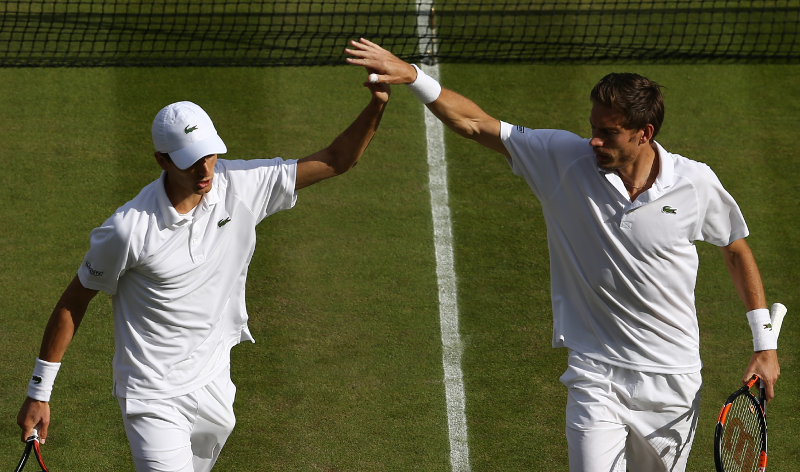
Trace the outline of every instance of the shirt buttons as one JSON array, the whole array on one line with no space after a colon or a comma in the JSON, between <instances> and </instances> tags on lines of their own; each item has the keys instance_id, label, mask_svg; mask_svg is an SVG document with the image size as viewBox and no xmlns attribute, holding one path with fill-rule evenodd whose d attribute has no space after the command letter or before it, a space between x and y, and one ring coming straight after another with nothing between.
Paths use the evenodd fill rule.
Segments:
<instances>
[{"instance_id":1,"label":"shirt buttons","mask_svg":"<svg viewBox=\"0 0 800 472\"><path fill-rule=\"evenodd\" d=\"M198 243L198 239L192 239L192 241L191 241L193 245L199 244Z\"/></svg>"},{"instance_id":2,"label":"shirt buttons","mask_svg":"<svg viewBox=\"0 0 800 472\"><path fill-rule=\"evenodd\" d=\"M196 258L199 261L203 261L204 259L204 255L200 254L201 255L197 255Z\"/></svg>"}]
</instances>

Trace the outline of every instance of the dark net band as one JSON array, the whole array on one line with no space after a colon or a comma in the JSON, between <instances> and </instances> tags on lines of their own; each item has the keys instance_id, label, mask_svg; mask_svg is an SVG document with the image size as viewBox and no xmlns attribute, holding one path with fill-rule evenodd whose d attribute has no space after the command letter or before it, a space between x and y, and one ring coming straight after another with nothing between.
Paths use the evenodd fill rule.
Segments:
<instances>
[{"instance_id":1,"label":"dark net band","mask_svg":"<svg viewBox=\"0 0 800 472\"><path fill-rule=\"evenodd\" d=\"M657 61L676 60L770 60L793 61L800 59L800 0L707 1L617 0L474 0L428 1L350 0L253 1L237 0L42 0L0 1L0 67L37 66L266 66L343 64L348 39L370 38L406 60L417 62L528 62L633 60Z\"/></svg>"}]
</instances>

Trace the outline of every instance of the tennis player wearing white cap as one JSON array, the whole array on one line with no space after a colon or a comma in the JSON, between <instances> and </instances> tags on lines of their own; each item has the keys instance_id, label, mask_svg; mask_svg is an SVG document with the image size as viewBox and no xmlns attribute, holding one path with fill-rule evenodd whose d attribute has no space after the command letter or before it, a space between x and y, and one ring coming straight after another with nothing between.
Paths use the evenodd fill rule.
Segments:
<instances>
[{"instance_id":1,"label":"tennis player wearing white cap","mask_svg":"<svg viewBox=\"0 0 800 472\"><path fill-rule=\"evenodd\" d=\"M566 426L571 472L649 471L684 471L695 434L701 387L699 333L693 297L699 262L694 241L705 241L720 247L745 309L753 334L754 352L742 378L757 374L766 382L768 399L780 372L775 351L777 347L756 262L745 240L748 230L738 206L708 166L667 151L654 140L663 122L664 107L659 85L634 73L610 74L600 80L590 93L592 138L587 140L567 131L527 128L502 122L490 116L465 97L441 87L437 81L372 42L365 40L351 43L349 63L368 67L380 83L405 84L449 129L505 156L515 174L523 177L541 203L546 223L550 256L553 318L553 347L569 348L568 368L560 380L568 387Z\"/></svg>"},{"instance_id":2,"label":"tennis player wearing white cap","mask_svg":"<svg viewBox=\"0 0 800 472\"><path fill-rule=\"evenodd\" d=\"M163 174L91 233L91 246L76 275L60 299L47 325L26 398L17 418L25 440L36 427L44 444L50 420L49 398L60 362L91 300L100 289L112 295L116 350L113 361L113 393L118 399L136 470L167 472L210 471L235 424L233 404L236 389L230 379L230 349L240 341L253 340L248 330L245 302L245 279L255 245L255 226L268 215L294 207L298 190L347 171L355 165L374 135L389 97L388 85L368 84L372 97L364 111L329 147L297 161L280 159L236 161L218 159L227 149L208 115L194 102L176 102L160 110L151 127L157 162Z\"/></svg>"}]
</instances>

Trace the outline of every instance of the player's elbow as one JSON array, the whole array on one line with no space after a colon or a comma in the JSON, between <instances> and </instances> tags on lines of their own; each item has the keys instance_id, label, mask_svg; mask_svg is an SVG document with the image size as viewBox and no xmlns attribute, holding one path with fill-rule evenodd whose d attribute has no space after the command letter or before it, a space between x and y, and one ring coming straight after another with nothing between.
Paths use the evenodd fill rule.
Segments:
<instances>
[{"instance_id":1,"label":"player's elbow","mask_svg":"<svg viewBox=\"0 0 800 472\"><path fill-rule=\"evenodd\" d=\"M328 158L324 161L327 165L330 177L341 175L353 168L357 164L360 154L355 152L333 148L328 149Z\"/></svg>"},{"instance_id":2,"label":"player's elbow","mask_svg":"<svg viewBox=\"0 0 800 472\"><path fill-rule=\"evenodd\" d=\"M727 246L719 247L728 265L738 265L742 264L742 261L748 261L753 258L752 252L744 239L738 239Z\"/></svg>"},{"instance_id":3,"label":"player's elbow","mask_svg":"<svg viewBox=\"0 0 800 472\"><path fill-rule=\"evenodd\" d=\"M507 152L500 138L500 130L499 121L495 120L471 119L466 119L459 122L457 126L451 126L451 129L461 136L476 142L483 146L499 152L507 156Z\"/></svg>"},{"instance_id":4,"label":"player's elbow","mask_svg":"<svg viewBox=\"0 0 800 472\"><path fill-rule=\"evenodd\" d=\"M458 120L458 121L447 122L448 127L457 134L462 137L473 140L477 140L478 134L478 129L468 120Z\"/></svg>"},{"instance_id":5,"label":"player's elbow","mask_svg":"<svg viewBox=\"0 0 800 472\"><path fill-rule=\"evenodd\" d=\"M488 136L495 135L499 136L500 130L500 122L486 114L478 116L465 116L453 121L451 127L455 132L464 137L480 143L484 139Z\"/></svg>"}]
</instances>

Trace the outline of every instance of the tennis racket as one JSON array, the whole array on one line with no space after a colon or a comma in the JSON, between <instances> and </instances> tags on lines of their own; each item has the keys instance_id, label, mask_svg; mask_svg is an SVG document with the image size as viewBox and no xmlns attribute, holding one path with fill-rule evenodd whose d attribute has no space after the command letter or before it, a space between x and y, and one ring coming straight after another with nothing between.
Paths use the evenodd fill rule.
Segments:
<instances>
[{"instance_id":1,"label":"tennis racket","mask_svg":"<svg viewBox=\"0 0 800 472\"><path fill-rule=\"evenodd\" d=\"M15 472L21 472L24 468L32 452L33 452L38 463L41 468L41 472L49 472L45 465L42 458L39 445L39 440L38 431L34 428L32 435L27 438L25 449L20 461L15 469Z\"/></svg>"},{"instance_id":2,"label":"tennis racket","mask_svg":"<svg viewBox=\"0 0 800 472\"><path fill-rule=\"evenodd\" d=\"M714 453L717 472L765 472L767 463L766 395L764 387L757 375L753 375L746 385L735 392L727 399L720 412L715 430ZM771 323L777 338L787 309L782 304L776 303L771 308ZM755 397L750 390L759 382L759 398Z\"/></svg>"}]
</instances>

